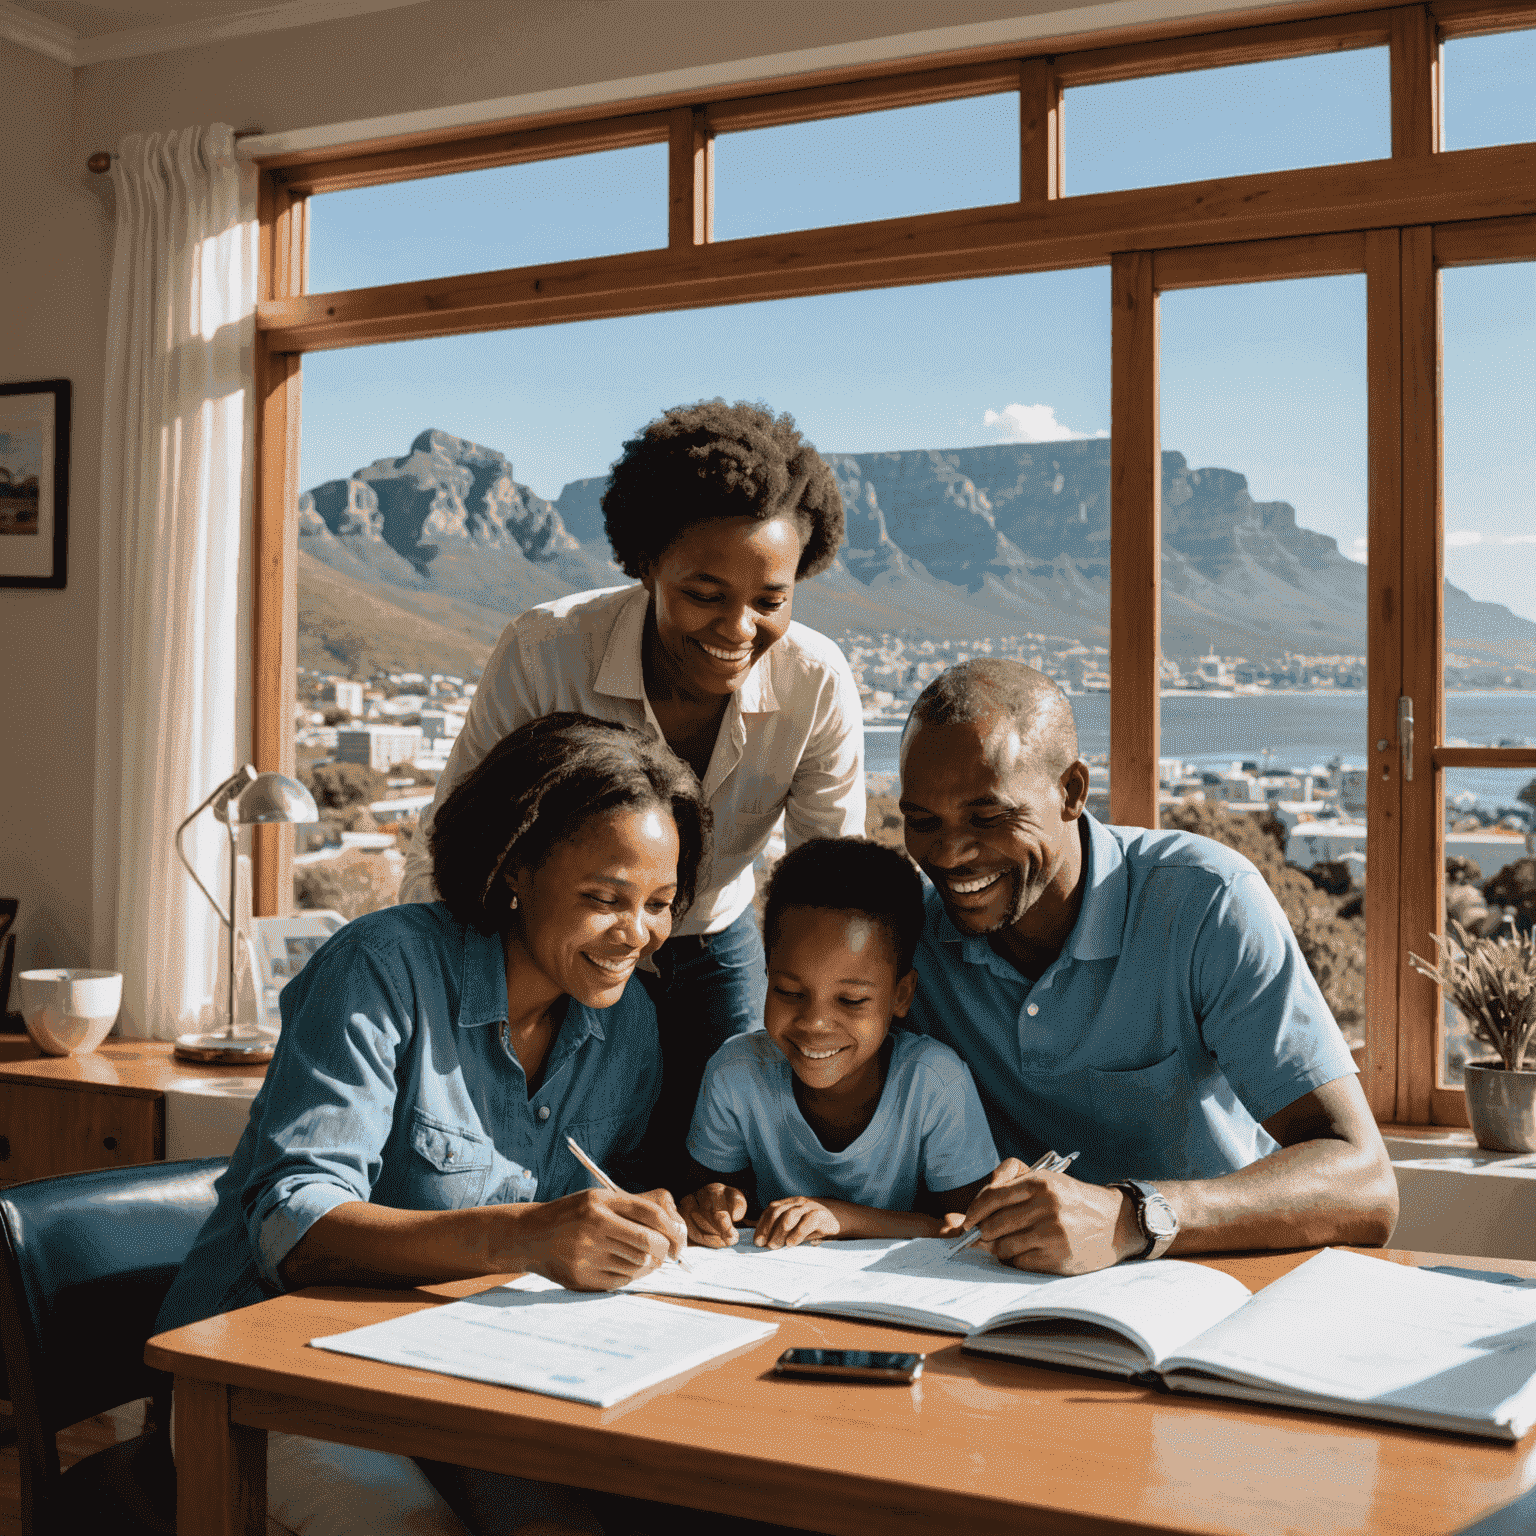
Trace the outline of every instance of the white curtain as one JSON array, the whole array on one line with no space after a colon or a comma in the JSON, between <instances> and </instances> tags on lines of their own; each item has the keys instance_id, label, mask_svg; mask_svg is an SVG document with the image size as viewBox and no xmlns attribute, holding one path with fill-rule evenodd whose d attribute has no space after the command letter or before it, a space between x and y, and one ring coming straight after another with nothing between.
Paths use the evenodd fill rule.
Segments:
<instances>
[{"instance_id":1,"label":"white curtain","mask_svg":"<svg viewBox=\"0 0 1536 1536\"><path fill-rule=\"evenodd\" d=\"M174 856L175 828L209 791L249 757L249 718L244 697L254 392L253 353L258 237L255 170L236 161L232 128L223 124L124 139L112 162L116 225L105 372L93 960L125 975L119 1033L164 1039L218 1022L220 924ZM207 884L228 890L221 867L223 828L204 814L185 842Z\"/></svg>"}]
</instances>

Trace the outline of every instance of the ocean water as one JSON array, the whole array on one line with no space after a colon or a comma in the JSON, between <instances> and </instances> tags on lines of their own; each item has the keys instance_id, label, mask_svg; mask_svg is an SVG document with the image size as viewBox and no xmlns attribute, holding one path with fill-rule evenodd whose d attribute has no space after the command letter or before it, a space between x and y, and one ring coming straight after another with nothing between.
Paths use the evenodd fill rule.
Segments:
<instances>
[{"instance_id":1,"label":"ocean water","mask_svg":"<svg viewBox=\"0 0 1536 1536\"><path fill-rule=\"evenodd\" d=\"M1201 694L1161 699L1161 756L1181 759L1198 767L1225 766L1234 761L1261 761L1267 751L1273 772L1325 765L1334 755L1355 766L1367 763L1366 695L1361 691L1216 697ZM1536 693L1488 692L1451 693L1446 696L1447 740L1474 745L1536 745ZM1514 805L1519 789L1536 778L1536 769L1445 771L1447 798L1470 791L1484 808ZM1073 695L1081 751L1089 757L1109 752L1109 694ZM871 774L895 774L898 768L899 726L865 727L866 771ZM1426 744L1420 735L1421 760Z\"/></svg>"}]
</instances>

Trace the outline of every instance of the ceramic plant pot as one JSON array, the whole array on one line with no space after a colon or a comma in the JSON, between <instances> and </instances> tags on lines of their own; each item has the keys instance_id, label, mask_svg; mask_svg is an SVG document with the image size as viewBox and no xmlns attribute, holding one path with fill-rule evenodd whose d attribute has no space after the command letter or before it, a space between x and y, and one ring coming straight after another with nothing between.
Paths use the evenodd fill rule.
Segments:
<instances>
[{"instance_id":1,"label":"ceramic plant pot","mask_svg":"<svg viewBox=\"0 0 1536 1536\"><path fill-rule=\"evenodd\" d=\"M22 972L19 979L24 1022L29 1035L42 1051L51 1055L75 1055L94 1051L107 1036L116 1020L121 1002L122 982L121 973L80 969L57 968Z\"/></svg>"},{"instance_id":2,"label":"ceramic plant pot","mask_svg":"<svg viewBox=\"0 0 1536 1536\"><path fill-rule=\"evenodd\" d=\"M1468 1064L1464 1068L1465 1100L1470 1124L1479 1146L1488 1150L1518 1152L1536 1151L1536 1070L1509 1071L1494 1063Z\"/></svg>"}]
</instances>

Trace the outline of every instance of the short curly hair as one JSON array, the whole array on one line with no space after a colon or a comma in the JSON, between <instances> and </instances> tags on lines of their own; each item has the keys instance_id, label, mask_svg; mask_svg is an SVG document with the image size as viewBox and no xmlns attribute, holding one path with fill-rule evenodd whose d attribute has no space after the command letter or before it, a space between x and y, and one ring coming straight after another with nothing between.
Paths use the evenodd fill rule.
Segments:
<instances>
[{"instance_id":1,"label":"short curly hair","mask_svg":"<svg viewBox=\"0 0 1536 1536\"><path fill-rule=\"evenodd\" d=\"M925 918L921 880L912 862L896 850L864 837L814 838L790 851L774 869L766 892L763 925L765 947L771 957L785 910L793 908L856 912L865 916L885 930L897 961L897 976L910 972Z\"/></svg>"},{"instance_id":2,"label":"short curly hair","mask_svg":"<svg viewBox=\"0 0 1536 1536\"><path fill-rule=\"evenodd\" d=\"M830 566L844 535L844 509L835 478L815 448L803 439L789 414L775 415L763 405L714 399L673 408L623 444L623 454L612 467L602 503L608 539L620 568L637 580L688 528L705 521L746 516L764 521L783 516L793 520L805 536L796 580L816 575Z\"/></svg>"},{"instance_id":3,"label":"short curly hair","mask_svg":"<svg viewBox=\"0 0 1536 1536\"><path fill-rule=\"evenodd\" d=\"M681 917L693 901L699 870L707 851L711 818L695 773L669 750L635 728L571 712L557 712L526 723L510 733L450 792L433 819L429 840L435 883L453 917L487 935L505 933L511 924L511 893L501 874L508 869L539 867L557 843L571 839L593 818L624 809L653 807L669 812L676 826L679 844L676 894L671 904L674 919Z\"/></svg>"}]
</instances>

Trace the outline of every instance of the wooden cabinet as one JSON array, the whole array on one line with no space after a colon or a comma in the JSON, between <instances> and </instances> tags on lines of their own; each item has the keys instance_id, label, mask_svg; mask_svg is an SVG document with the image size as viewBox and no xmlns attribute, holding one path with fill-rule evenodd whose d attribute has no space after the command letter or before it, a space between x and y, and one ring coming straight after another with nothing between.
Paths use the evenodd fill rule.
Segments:
<instances>
[{"instance_id":1,"label":"wooden cabinet","mask_svg":"<svg viewBox=\"0 0 1536 1536\"><path fill-rule=\"evenodd\" d=\"M220 1067L176 1062L168 1042L109 1040L98 1051L75 1057L46 1057L25 1038L0 1040L0 1185L67 1173L156 1161L165 1156L165 1091L180 1079L216 1076L261 1077L265 1067Z\"/></svg>"},{"instance_id":2,"label":"wooden cabinet","mask_svg":"<svg viewBox=\"0 0 1536 1536\"><path fill-rule=\"evenodd\" d=\"M0 1082L0 1182L14 1183L63 1173L153 1161L164 1156L164 1101L69 1088Z\"/></svg>"}]
</instances>

